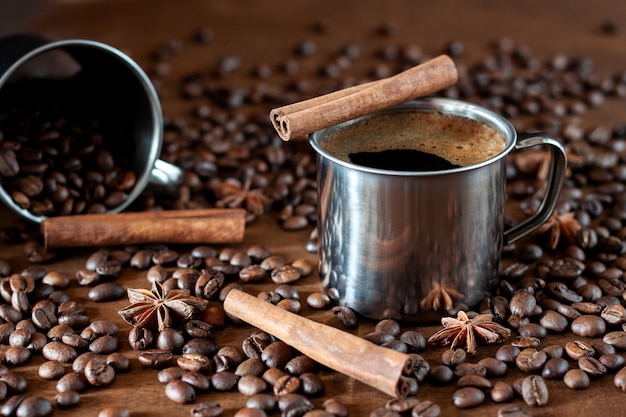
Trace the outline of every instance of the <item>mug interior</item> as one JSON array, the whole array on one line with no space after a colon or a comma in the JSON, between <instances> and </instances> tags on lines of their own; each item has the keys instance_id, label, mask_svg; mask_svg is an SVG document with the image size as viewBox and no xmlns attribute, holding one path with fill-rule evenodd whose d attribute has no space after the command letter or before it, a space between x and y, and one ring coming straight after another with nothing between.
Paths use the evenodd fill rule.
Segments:
<instances>
[{"instance_id":1,"label":"mug interior","mask_svg":"<svg viewBox=\"0 0 626 417\"><path fill-rule=\"evenodd\" d=\"M312 133L309 138L309 142L319 155L334 162L357 170L386 175L417 176L456 173L474 169L492 163L504 157L514 148L517 137L516 130L508 120L494 112L477 105L457 100L445 98L429 97L411 101L329 127ZM505 141L505 148L496 155L476 163L464 166L443 169L435 171L418 171L375 168L354 163L331 153L324 144L331 133L357 123L364 122L371 118L387 114L399 113L400 112L415 112L434 113L467 119L482 123L496 130Z\"/></svg>"},{"instance_id":2,"label":"mug interior","mask_svg":"<svg viewBox=\"0 0 626 417\"><path fill-rule=\"evenodd\" d=\"M149 78L135 62L122 52L108 45L93 41L77 39L45 43L20 57L0 75L0 101L2 97L2 90L25 79L41 79L64 80L80 77L81 86L87 86L80 94L81 99L106 113L130 135L130 141L112 144L110 151L122 156L136 175L135 185L128 192L128 197L120 204L107 210L111 212L120 212L130 205L142 192L149 182L152 169L161 152L162 140L163 122L159 98ZM22 216L34 222L39 222L47 216L36 215L16 204L3 187L0 187L0 197L9 207Z\"/></svg>"}]
</instances>

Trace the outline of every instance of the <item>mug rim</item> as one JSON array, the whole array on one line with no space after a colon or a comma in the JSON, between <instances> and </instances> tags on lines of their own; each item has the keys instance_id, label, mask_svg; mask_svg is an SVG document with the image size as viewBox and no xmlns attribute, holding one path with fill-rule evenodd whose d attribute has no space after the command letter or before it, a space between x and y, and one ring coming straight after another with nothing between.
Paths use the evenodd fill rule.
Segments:
<instances>
[{"instance_id":1,"label":"mug rim","mask_svg":"<svg viewBox=\"0 0 626 417\"><path fill-rule=\"evenodd\" d=\"M309 142L318 155L351 169L380 175L401 176L406 177L444 175L459 173L474 170L493 163L505 157L515 146L517 138L517 132L511 122L498 113L476 104L455 99L439 97L425 97L389 107L379 111L328 127L314 132L309 135ZM320 141L329 133L343 127L380 115L396 112L397 110L406 111L435 112L448 115L467 118L475 121L484 123L495 129L502 134L507 143L505 148L496 155L481 162L465 166L433 171L405 171L376 168L356 164L339 158L331 154L321 146Z\"/></svg>"}]
</instances>

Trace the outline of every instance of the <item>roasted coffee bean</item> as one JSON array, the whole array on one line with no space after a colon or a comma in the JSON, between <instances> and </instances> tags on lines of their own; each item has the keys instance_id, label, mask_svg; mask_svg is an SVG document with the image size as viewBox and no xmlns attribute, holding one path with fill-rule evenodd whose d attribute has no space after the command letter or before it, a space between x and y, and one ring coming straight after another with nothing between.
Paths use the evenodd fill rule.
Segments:
<instances>
[{"instance_id":1,"label":"roasted coffee bean","mask_svg":"<svg viewBox=\"0 0 626 417\"><path fill-rule=\"evenodd\" d=\"M299 314L301 310L301 304L298 300L288 299L283 299L276 303L276 306L290 312L295 314Z\"/></svg>"},{"instance_id":2,"label":"roasted coffee bean","mask_svg":"<svg viewBox=\"0 0 626 417\"><path fill-rule=\"evenodd\" d=\"M543 339L547 334L547 330L542 326L536 323L529 323L518 328L518 335L524 337L529 337L539 339Z\"/></svg>"},{"instance_id":3,"label":"roasted coffee bean","mask_svg":"<svg viewBox=\"0 0 626 417\"><path fill-rule=\"evenodd\" d=\"M287 373L294 375L300 375L304 373L317 371L318 367L318 363L309 357L305 355L299 355L294 357L286 364L284 368Z\"/></svg>"},{"instance_id":4,"label":"roasted coffee bean","mask_svg":"<svg viewBox=\"0 0 626 417\"><path fill-rule=\"evenodd\" d=\"M277 368L270 368L264 372L263 373L263 380L268 383L268 384L273 386L276 382L277 381L284 376L285 376L285 372Z\"/></svg>"},{"instance_id":5,"label":"roasted coffee bean","mask_svg":"<svg viewBox=\"0 0 626 417\"><path fill-rule=\"evenodd\" d=\"M346 405L336 398L332 397L325 400L322 404L323 409L328 412L338 417L347 417L349 413Z\"/></svg>"},{"instance_id":6,"label":"roasted coffee bean","mask_svg":"<svg viewBox=\"0 0 626 417\"><path fill-rule=\"evenodd\" d=\"M89 345L89 351L100 354L107 354L115 352L119 349L119 340L117 336L104 335L93 340Z\"/></svg>"},{"instance_id":7,"label":"roasted coffee bean","mask_svg":"<svg viewBox=\"0 0 626 417\"><path fill-rule=\"evenodd\" d=\"M544 406L548 403L549 397L548 389L544 380L542 377L535 375L531 375L523 379L522 390L522 396L527 405L534 406Z\"/></svg>"},{"instance_id":8,"label":"roasted coffee bean","mask_svg":"<svg viewBox=\"0 0 626 417\"><path fill-rule=\"evenodd\" d=\"M267 384L264 380L257 376L250 374L241 377L237 384L239 392L244 395L249 396L255 395L261 393L267 389Z\"/></svg>"},{"instance_id":9,"label":"roasted coffee bean","mask_svg":"<svg viewBox=\"0 0 626 417\"><path fill-rule=\"evenodd\" d=\"M242 362L238 365L234 372L239 377L247 375L261 376L265 371L266 367L263 361L259 358L248 358Z\"/></svg>"},{"instance_id":10,"label":"roasted coffee bean","mask_svg":"<svg viewBox=\"0 0 626 417\"><path fill-rule=\"evenodd\" d=\"M484 402L485 398L485 394L480 389L472 387L465 387L459 389L453 393L452 398L453 404L458 408L464 409L469 408L474 408L480 405Z\"/></svg>"},{"instance_id":11,"label":"roasted coffee bean","mask_svg":"<svg viewBox=\"0 0 626 417\"><path fill-rule=\"evenodd\" d=\"M571 332L579 336L588 337L598 337L604 335L606 328L606 322L600 317L593 315L584 315L577 318L570 324Z\"/></svg>"},{"instance_id":12,"label":"roasted coffee bean","mask_svg":"<svg viewBox=\"0 0 626 417\"><path fill-rule=\"evenodd\" d=\"M94 386L105 386L110 384L115 379L115 369L108 363L104 357L95 357L86 364L84 372L86 378L89 383Z\"/></svg>"},{"instance_id":13,"label":"roasted coffee bean","mask_svg":"<svg viewBox=\"0 0 626 417\"><path fill-rule=\"evenodd\" d=\"M253 264L245 267L241 269L239 273L239 277L243 282L250 283L254 283L262 281L267 275L267 271L257 264Z\"/></svg>"},{"instance_id":14,"label":"roasted coffee bean","mask_svg":"<svg viewBox=\"0 0 626 417\"><path fill-rule=\"evenodd\" d=\"M175 262L179 256L178 252L174 250L166 248L163 248L153 253L152 258L152 262L156 265L169 265Z\"/></svg>"},{"instance_id":15,"label":"roasted coffee bean","mask_svg":"<svg viewBox=\"0 0 626 417\"><path fill-rule=\"evenodd\" d=\"M65 368L60 362L56 361L48 361L41 364L38 369L38 375L43 378L49 380L58 379L62 377L65 373Z\"/></svg>"},{"instance_id":16,"label":"roasted coffee bean","mask_svg":"<svg viewBox=\"0 0 626 417\"><path fill-rule=\"evenodd\" d=\"M391 411L394 411L398 413L403 414L410 412L419 402L418 398L410 397L404 397L402 398L396 398L388 400L385 404L385 408Z\"/></svg>"},{"instance_id":17,"label":"roasted coffee bean","mask_svg":"<svg viewBox=\"0 0 626 417\"><path fill-rule=\"evenodd\" d=\"M566 284L557 281L553 281L546 284L545 291L548 295L552 297L561 302L568 303L578 302L583 301L582 297L575 292L569 289Z\"/></svg>"},{"instance_id":18,"label":"roasted coffee bean","mask_svg":"<svg viewBox=\"0 0 626 417\"><path fill-rule=\"evenodd\" d=\"M516 358L521 351L519 348L511 345L503 345L496 351L495 356L496 359L508 364L515 363Z\"/></svg>"},{"instance_id":19,"label":"roasted coffee bean","mask_svg":"<svg viewBox=\"0 0 626 417\"><path fill-rule=\"evenodd\" d=\"M336 306L332 308L332 312L337 316L346 329L351 329L356 327L358 323L357 322L357 317L355 312L348 307L344 306Z\"/></svg>"},{"instance_id":20,"label":"roasted coffee bean","mask_svg":"<svg viewBox=\"0 0 626 417\"><path fill-rule=\"evenodd\" d=\"M57 392L64 392L69 390L78 392L82 392L89 386L89 382L88 382L84 372L72 372L66 374L57 381L56 388Z\"/></svg>"},{"instance_id":21,"label":"roasted coffee bean","mask_svg":"<svg viewBox=\"0 0 626 417\"><path fill-rule=\"evenodd\" d=\"M517 347L521 349L532 348L536 348L540 345L541 341L537 337L523 336L521 335L516 337L511 341L511 345Z\"/></svg>"},{"instance_id":22,"label":"roasted coffee bean","mask_svg":"<svg viewBox=\"0 0 626 417\"><path fill-rule=\"evenodd\" d=\"M444 385L452 381L454 377L454 373L448 366L442 365L436 365L430 369L428 376L428 380L431 384L438 385Z\"/></svg>"},{"instance_id":23,"label":"roasted coffee bean","mask_svg":"<svg viewBox=\"0 0 626 417\"><path fill-rule=\"evenodd\" d=\"M195 283L195 293L197 297L203 298L209 300L214 298L219 292L223 286L225 281L225 277L223 273L218 271L212 270L209 271L205 270L200 275Z\"/></svg>"},{"instance_id":24,"label":"roasted coffee bean","mask_svg":"<svg viewBox=\"0 0 626 417\"><path fill-rule=\"evenodd\" d=\"M459 364L464 362L466 358L466 353L464 349L459 348L455 349L447 349L442 355L442 364L453 367Z\"/></svg>"},{"instance_id":25,"label":"roasted coffee bean","mask_svg":"<svg viewBox=\"0 0 626 417\"><path fill-rule=\"evenodd\" d=\"M13 395L7 399L0 409L0 415L5 416L12 416L16 415L17 407L23 402L26 397L23 395Z\"/></svg>"},{"instance_id":26,"label":"roasted coffee bean","mask_svg":"<svg viewBox=\"0 0 626 417\"><path fill-rule=\"evenodd\" d=\"M20 365L26 362L30 359L31 355L31 351L25 347L21 347L11 346L4 352L4 358L7 364L12 365Z\"/></svg>"},{"instance_id":27,"label":"roasted coffee bean","mask_svg":"<svg viewBox=\"0 0 626 417\"><path fill-rule=\"evenodd\" d=\"M117 373L126 372L130 370L130 361L128 357L124 354L119 352L115 352L106 356L106 362L113 367L113 368Z\"/></svg>"},{"instance_id":28,"label":"roasted coffee bean","mask_svg":"<svg viewBox=\"0 0 626 417\"><path fill-rule=\"evenodd\" d=\"M578 361L578 365L579 369L583 370L583 371L591 376L597 376L605 374L607 372L607 368L598 360L592 357L582 356Z\"/></svg>"},{"instance_id":29,"label":"roasted coffee bean","mask_svg":"<svg viewBox=\"0 0 626 417\"><path fill-rule=\"evenodd\" d=\"M92 359L96 357L99 357L100 355L93 352L87 352L80 354L72 363L72 371L77 372L84 372L84 370L88 362Z\"/></svg>"},{"instance_id":30,"label":"roasted coffee bean","mask_svg":"<svg viewBox=\"0 0 626 417\"><path fill-rule=\"evenodd\" d=\"M68 287L70 283L70 278L67 274L60 272L56 271L52 271L47 273L42 279L43 283L50 285L57 289L64 289Z\"/></svg>"},{"instance_id":31,"label":"roasted coffee bean","mask_svg":"<svg viewBox=\"0 0 626 417\"><path fill-rule=\"evenodd\" d=\"M622 350L626 350L626 331L612 331L603 336L603 342L613 346L617 349Z\"/></svg>"},{"instance_id":32,"label":"roasted coffee bean","mask_svg":"<svg viewBox=\"0 0 626 417\"><path fill-rule=\"evenodd\" d=\"M324 309L329 306L331 302L330 298L327 294L320 292L313 292L308 296L306 301L308 306L314 309Z\"/></svg>"},{"instance_id":33,"label":"roasted coffee bean","mask_svg":"<svg viewBox=\"0 0 626 417\"><path fill-rule=\"evenodd\" d=\"M286 364L294 357L294 353L290 346L285 343L281 341L277 341L268 345L263 351L261 355L261 358L268 368L276 368L283 369Z\"/></svg>"},{"instance_id":34,"label":"roasted coffee bean","mask_svg":"<svg viewBox=\"0 0 626 417\"><path fill-rule=\"evenodd\" d=\"M626 309L623 305L619 304L612 304L614 305L609 305L603 308L601 312L601 316L608 324L613 325L617 325L622 324L626 322Z\"/></svg>"},{"instance_id":35,"label":"roasted coffee bean","mask_svg":"<svg viewBox=\"0 0 626 417\"><path fill-rule=\"evenodd\" d=\"M480 360L478 364L486 369L486 376L490 378L493 377L499 377L503 376L507 373L508 367L506 363L497 359L488 357Z\"/></svg>"},{"instance_id":36,"label":"roasted coffee bean","mask_svg":"<svg viewBox=\"0 0 626 417\"><path fill-rule=\"evenodd\" d=\"M68 391L58 392L55 397L55 402L59 408L66 408L78 405L80 402L80 393L75 391L69 390Z\"/></svg>"},{"instance_id":37,"label":"roasted coffee bean","mask_svg":"<svg viewBox=\"0 0 626 417\"><path fill-rule=\"evenodd\" d=\"M139 250L133 254L130 260L130 266L139 270L144 270L150 268L152 260L152 251L148 250Z\"/></svg>"},{"instance_id":38,"label":"roasted coffee bean","mask_svg":"<svg viewBox=\"0 0 626 417\"><path fill-rule=\"evenodd\" d=\"M198 353L193 353L184 353L176 359L176 362L179 367L188 371L203 372L209 372L212 368L212 362L210 358L202 354Z\"/></svg>"},{"instance_id":39,"label":"roasted coffee bean","mask_svg":"<svg viewBox=\"0 0 626 417\"><path fill-rule=\"evenodd\" d=\"M595 350L588 344L578 340L574 340L576 341L571 341L566 343L565 347L565 351L572 360L577 360L584 356L591 357L595 356Z\"/></svg>"},{"instance_id":40,"label":"roasted coffee bean","mask_svg":"<svg viewBox=\"0 0 626 417\"><path fill-rule=\"evenodd\" d=\"M251 396L246 402L246 408L254 408L263 410L267 412L271 412L275 409L277 402L274 396L266 393L262 393Z\"/></svg>"},{"instance_id":41,"label":"roasted coffee bean","mask_svg":"<svg viewBox=\"0 0 626 417\"><path fill-rule=\"evenodd\" d=\"M490 389L492 386L491 382L487 378L475 375L465 375L460 377L457 383L457 387L468 387L466 386L475 387L481 389Z\"/></svg>"},{"instance_id":42,"label":"roasted coffee bean","mask_svg":"<svg viewBox=\"0 0 626 417\"><path fill-rule=\"evenodd\" d=\"M63 363L71 363L77 357L77 353L75 349L61 342L56 341L52 341L44 346L42 353L45 359L50 360L57 361Z\"/></svg>"},{"instance_id":43,"label":"roasted coffee bean","mask_svg":"<svg viewBox=\"0 0 626 417\"><path fill-rule=\"evenodd\" d=\"M184 374L189 372L177 366L171 366L173 367L168 367L161 370L157 373L157 378L159 382L165 384L169 382L174 380L181 379Z\"/></svg>"},{"instance_id":44,"label":"roasted coffee bean","mask_svg":"<svg viewBox=\"0 0 626 417\"><path fill-rule=\"evenodd\" d=\"M167 350L153 349L149 349L141 352L138 357L138 360L140 364L146 367L157 368L162 368L167 367L171 364L173 359L173 355L171 351Z\"/></svg>"},{"instance_id":45,"label":"roasted coffee bean","mask_svg":"<svg viewBox=\"0 0 626 417\"><path fill-rule=\"evenodd\" d=\"M550 345L542 349L543 352L546 353L548 359L555 358L560 358L563 356L564 350L563 346L556 344L552 345Z\"/></svg>"},{"instance_id":46,"label":"roasted coffee bean","mask_svg":"<svg viewBox=\"0 0 626 417\"><path fill-rule=\"evenodd\" d=\"M569 324L566 318L561 314L555 311L551 310L547 310L542 313L539 319L540 325L549 331L561 333L567 330Z\"/></svg>"},{"instance_id":47,"label":"roasted coffee bean","mask_svg":"<svg viewBox=\"0 0 626 417\"><path fill-rule=\"evenodd\" d=\"M395 336L394 335L378 331L374 331L367 334L363 336L364 339L369 341L375 344L380 345L395 340Z\"/></svg>"},{"instance_id":48,"label":"roasted coffee bean","mask_svg":"<svg viewBox=\"0 0 626 417\"><path fill-rule=\"evenodd\" d=\"M125 288L121 285L117 283L113 282L107 282L105 283L99 284L90 289L88 293L88 297L91 301L100 302L107 302L117 300L123 297L126 293Z\"/></svg>"},{"instance_id":49,"label":"roasted coffee bean","mask_svg":"<svg viewBox=\"0 0 626 417\"><path fill-rule=\"evenodd\" d=\"M283 375L276 380L272 388L275 395L279 396L292 393L297 393L300 389L301 385L301 381L299 377L291 375Z\"/></svg>"},{"instance_id":50,"label":"roasted coffee bean","mask_svg":"<svg viewBox=\"0 0 626 417\"><path fill-rule=\"evenodd\" d=\"M205 338L193 338L186 343L182 348L181 351L183 354L188 353L195 353L204 355L208 357L213 357L218 350L218 347L216 343L213 339Z\"/></svg>"},{"instance_id":51,"label":"roasted coffee bean","mask_svg":"<svg viewBox=\"0 0 626 417\"><path fill-rule=\"evenodd\" d=\"M309 372L306 372L300 375L301 387L301 391L308 396L315 396L320 395L324 393L324 384L321 378L317 374Z\"/></svg>"},{"instance_id":52,"label":"roasted coffee bean","mask_svg":"<svg viewBox=\"0 0 626 417\"><path fill-rule=\"evenodd\" d=\"M62 338L61 337L61 342L65 343L65 344L74 348L81 350L85 348L89 345L89 341L87 339L83 339L80 334L72 333L67 333L69 334L64 334Z\"/></svg>"},{"instance_id":53,"label":"roasted coffee bean","mask_svg":"<svg viewBox=\"0 0 626 417\"><path fill-rule=\"evenodd\" d=\"M626 360L622 355L615 353L605 353L598 358L601 364L602 364L609 370L617 370L621 368L626 364Z\"/></svg>"},{"instance_id":54,"label":"roasted coffee bean","mask_svg":"<svg viewBox=\"0 0 626 417\"><path fill-rule=\"evenodd\" d=\"M561 379L569 369L569 364L566 359L560 358L550 358L545 364L542 371L541 376L545 379L552 380Z\"/></svg>"},{"instance_id":55,"label":"roasted coffee bean","mask_svg":"<svg viewBox=\"0 0 626 417\"><path fill-rule=\"evenodd\" d=\"M286 261L280 256L276 255L273 255L266 257L260 264L261 267L267 271L272 271L286 264Z\"/></svg>"},{"instance_id":56,"label":"roasted coffee bean","mask_svg":"<svg viewBox=\"0 0 626 417\"><path fill-rule=\"evenodd\" d=\"M509 303L509 307L512 314L521 317L528 317L532 315L534 311L536 304L536 300L533 294L529 293L525 291L519 291L514 294Z\"/></svg>"},{"instance_id":57,"label":"roasted coffee bean","mask_svg":"<svg viewBox=\"0 0 626 417\"><path fill-rule=\"evenodd\" d=\"M190 413L192 417L217 417L221 416L223 412L223 408L220 403L213 401L204 401L193 406Z\"/></svg>"},{"instance_id":58,"label":"roasted coffee bean","mask_svg":"<svg viewBox=\"0 0 626 417\"><path fill-rule=\"evenodd\" d=\"M517 356L515 362L517 366L521 371L529 373L535 372L543 367L547 360L547 356L544 351L540 351L535 348L528 348L521 351Z\"/></svg>"},{"instance_id":59,"label":"roasted coffee bean","mask_svg":"<svg viewBox=\"0 0 626 417\"><path fill-rule=\"evenodd\" d=\"M441 410L439 406L433 402L429 400L425 400L419 402L411 411L411 417L439 417Z\"/></svg>"},{"instance_id":60,"label":"roasted coffee bean","mask_svg":"<svg viewBox=\"0 0 626 417\"><path fill-rule=\"evenodd\" d=\"M403 332L400 336L400 340L405 343L408 347L410 352L420 352L426 348L426 340L424 336L420 332L413 330Z\"/></svg>"},{"instance_id":61,"label":"roasted coffee bean","mask_svg":"<svg viewBox=\"0 0 626 417\"><path fill-rule=\"evenodd\" d=\"M179 331L175 329L171 328L165 328L159 332L156 341L156 346L158 349L175 352L180 351L185 344L185 340L183 334Z\"/></svg>"},{"instance_id":62,"label":"roasted coffee bean","mask_svg":"<svg viewBox=\"0 0 626 417\"><path fill-rule=\"evenodd\" d=\"M37 396L28 396L23 399L18 406L15 413L16 417L41 417L50 415L53 411L52 403L47 399L43 397Z\"/></svg>"},{"instance_id":63,"label":"roasted coffee bean","mask_svg":"<svg viewBox=\"0 0 626 417\"><path fill-rule=\"evenodd\" d=\"M508 383L501 381L497 381L493 386L490 391L490 397L494 402L499 403L508 402L512 400L514 396L513 388Z\"/></svg>"},{"instance_id":64,"label":"roasted coffee bean","mask_svg":"<svg viewBox=\"0 0 626 417\"><path fill-rule=\"evenodd\" d=\"M155 282L164 283L168 279L169 275L167 270L164 266L160 265L155 265L149 268L146 275L148 282ZM152 252L149 252L150 256L152 256Z\"/></svg>"},{"instance_id":65,"label":"roasted coffee bean","mask_svg":"<svg viewBox=\"0 0 626 417\"><path fill-rule=\"evenodd\" d=\"M236 375L232 372L228 371L221 371L211 375L211 384L216 390L221 391L228 391L232 389L236 385L238 380Z\"/></svg>"},{"instance_id":66,"label":"roasted coffee bean","mask_svg":"<svg viewBox=\"0 0 626 417\"><path fill-rule=\"evenodd\" d=\"M626 392L626 367L624 367L621 369L615 374L614 379L614 385L621 390L621 391Z\"/></svg>"},{"instance_id":67,"label":"roasted coffee bean","mask_svg":"<svg viewBox=\"0 0 626 417\"><path fill-rule=\"evenodd\" d=\"M563 378L564 384L568 387L572 389L584 389L588 388L590 384L590 380L588 374L583 371L579 369L571 369L565 374Z\"/></svg>"},{"instance_id":68,"label":"roasted coffee bean","mask_svg":"<svg viewBox=\"0 0 626 417\"><path fill-rule=\"evenodd\" d=\"M154 341L154 337L152 331L146 328L134 326L129 332L128 341L132 349L137 350L143 350L148 349L152 347Z\"/></svg>"},{"instance_id":69,"label":"roasted coffee bean","mask_svg":"<svg viewBox=\"0 0 626 417\"><path fill-rule=\"evenodd\" d=\"M165 390L165 394L167 398L176 403L181 404L187 404L191 403L195 401L196 395L195 389L189 384L181 380L175 380L166 384Z\"/></svg>"}]
</instances>

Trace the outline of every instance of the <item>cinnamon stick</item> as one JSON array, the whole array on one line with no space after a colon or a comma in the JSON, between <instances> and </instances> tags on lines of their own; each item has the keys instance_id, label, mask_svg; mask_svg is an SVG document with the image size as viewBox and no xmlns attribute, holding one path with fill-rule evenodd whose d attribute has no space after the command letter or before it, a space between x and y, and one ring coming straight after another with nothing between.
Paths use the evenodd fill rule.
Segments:
<instances>
[{"instance_id":1,"label":"cinnamon stick","mask_svg":"<svg viewBox=\"0 0 626 417\"><path fill-rule=\"evenodd\" d=\"M43 220L40 225L45 247L110 246L149 243L233 243L243 241L245 226L245 209L200 209L198 210L175 210L156 212L134 212L78 215L49 217Z\"/></svg>"},{"instance_id":2,"label":"cinnamon stick","mask_svg":"<svg viewBox=\"0 0 626 417\"><path fill-rule=\"evenodd\" d=\"M391 77L352 87L296 103L271 110L270 118L274 127L282 139L286 141L295 138L305 138L309 133L395 105L442 90L456 83L458 79L458 74L454 63L451 58L446 55L441 55L437 57Z\"/></svg>"},{"instance_id":3,"label":"cinnamon stick","mask_svg":"<svg viewBox=\"0 0 626 417\"><path fill-rule=\"evenodd\" d=\"M408 395L410 391L407 376L413 368L414 362L410 355L376 345L364 339L336 328L313 321L275 306L265 301L239 290L233 289L228 292L223 304L226 312L272 335L321 364L369 385L391 396L400 397Z\"/></svg>"}]
</instances>

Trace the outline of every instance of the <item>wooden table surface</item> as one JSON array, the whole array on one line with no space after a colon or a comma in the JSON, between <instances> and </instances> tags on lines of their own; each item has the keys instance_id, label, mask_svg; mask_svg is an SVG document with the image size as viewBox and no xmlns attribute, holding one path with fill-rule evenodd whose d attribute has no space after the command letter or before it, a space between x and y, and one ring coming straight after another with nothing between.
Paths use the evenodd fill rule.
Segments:
<instances>
[{"instance_id":1,"label":"wooden table surface","mask_svg":"<svg viewBox=\"0 0 626 417\"><path fill-rule=\"evenodd\" d=\"M178 1L154 0L49 1L30 19L22 21L20 30L43 34L55 38L86 38L108 43L128 53L151 74L155 66L150 54L166 41L179 40L185 46L171 60L170 74L161 79L163 112L167 118L188 117L192 105L179 97L177 88L180 77L190 73L211 71L222 56L240 56L243 68L229 82L251 78L241 74L261 64L277 66L294 56L293 49L302 41L315 40L318 49L314 56L301 59L301 81L320 79L312 76L319 64L349 43L359 44L362 49L361 64L352 70L362 72L373 66L374 51L387 43L399 45L418 45L428 55L434 56L445 51L451 41L460 41L465 49L459 63L471 64L487 56L494 41L507 36L518 44L528 45L537 57L548 59L558 54L592 59L598 74L607 76L626 70L626 3L607 0L587 1L530 1L516 2L447 0L428 2L406 1L322 1L184 0ZM157 370L143 368L136 362L137 352L131 350L126 341L129 328L115 312L127 304L127 299L106 303L88 302L86 288L73 283L67 291L74 299L85 302L90 319L104 318L113 320L120 325L121 351L132 359L132 372L118 375L113 385L83 392L79 407L54 410L54 415L93 415L106 404L126 405L134 416L169 415L189 415L190 405L178 405L164 397L164 388L156 379ZM550 400L546 407L532 409L532 416L592 415L625 416L626 395L614 386L612 374L593 380L588 390L576 391L566 388L562 381L548 381ZM305 250L312 226L296 231L284 231L278 224L275 213L269 213L249 224L244 242L235 246L244 248L258 244L290 260L305 258L315 263L316 255ZM322 371L326 391L324 397L312 399L319 407L325 398L337 397L349 407L351 416L365 416L388 401L388 396L332 371ZM500 406L488 400L479 409L457 410L450 400L456 384L439 387L421 384L417 398L433 400L442 407L442 415L477 416L496 415ZM612 100L583 115L581 121L584 126L623 124L626 120L624 100ZM44 358L37 356L16 369L28 380L28 391L54 400L56 384L37 377L37 368ZM60 252L45 268L74 275L94 249L75 249ZM200 394L198 400L220 401L228 417L244 406L246 397L236 392ZM253 330L248 327L229 325L216 335L219 346L238 345ZM9 260L13 272L28 267L23 246L1 244L0 258ZM118 281L127 287L148 287L144 272L125 268ZM315 272L297 284L302 299L321 288ZM215 39L209 46L194 44L190 39L197 30L204 27L213 29ZM317 321L342 327L330 311L317 312L305 307L303 314ZM433 366L439 363L444 348L430 347L422 354ZM561 335L550 334L542 342L542 346L573 340L577 336L568 333ZM476 356L467 358L473 362L493 354L498 346L481 346ZM375 322L361 318L356 334L364 335L373 329ZM428 337L441 327L437 325L418 327L406 324L403 329L417 329ZM16 217L5 208L0 208L3 225L14 225ZM396 29L392 37L380 37L376 32L386 24ZM313 31L311 26L320 22L328 24L328 33L322 35ZM524 374L511 368L503 379L510 383ZM617 33L609 35L601 27L608 21L617 23ZM259 284L254 290L266 289L270 284ZM523 128L533 128L533 121L527 121ZM12 18L4 14L0 21Z\"/></svg>"}]
</instances>

